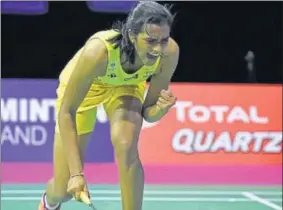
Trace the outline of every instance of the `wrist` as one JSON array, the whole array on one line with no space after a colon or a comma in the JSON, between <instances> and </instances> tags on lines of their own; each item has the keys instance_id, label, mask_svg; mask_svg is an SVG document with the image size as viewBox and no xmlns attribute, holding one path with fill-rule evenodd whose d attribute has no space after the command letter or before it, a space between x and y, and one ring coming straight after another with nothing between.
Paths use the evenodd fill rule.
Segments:
<instances>
[{"instance_id":1,"label":"wrist","mask_svg":"<svg viewBox=\"0 0 283 210\"><path fill-rule=\"evenodd\" d=\"M74 173L70 175L70 178L74 178L75 177L80 176L84 177L84 173L82 172L78 173Z\"/></svg>"},{"instance_id":2,"label":"wrist","mask_svg":"<svg viewBox=\"0 0 283 210\"><path fill-rule=\"evenodd\" d=\"M70 174L71 176L76 175L84 174L83 173L83 169L80 163L78 162L75 166L73 161L72 164L69 164Z\"/></svg>"}]
</instances>

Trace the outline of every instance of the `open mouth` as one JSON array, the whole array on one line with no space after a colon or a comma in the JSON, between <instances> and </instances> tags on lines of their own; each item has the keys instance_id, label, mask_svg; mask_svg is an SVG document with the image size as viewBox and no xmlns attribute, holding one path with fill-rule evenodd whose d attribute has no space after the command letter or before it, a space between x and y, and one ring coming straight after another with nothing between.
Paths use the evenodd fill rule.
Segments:
<instances>
[{"instance_id":1,"label":"open mouth","mask_svg":"<svg viewBox=\"0 0 283 210\"><path fill-rule=\"evenodd\" d=\"M159 54L155 54L147 53L147 57L152 60L156 60L158 58Z\"/></svg>"}]
</instances>

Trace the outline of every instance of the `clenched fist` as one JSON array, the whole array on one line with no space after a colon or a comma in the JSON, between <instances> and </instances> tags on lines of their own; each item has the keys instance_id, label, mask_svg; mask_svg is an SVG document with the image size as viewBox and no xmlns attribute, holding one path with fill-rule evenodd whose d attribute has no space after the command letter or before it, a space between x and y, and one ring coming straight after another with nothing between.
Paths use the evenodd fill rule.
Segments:
<instances>
[{"instance_id":1,"label":"clenched fist","mask_svg":"<svg viewBox=\"0 0 283 210\"><path fill-rule=\"evenodd\" d=\"M74 198L78 201L81 201L81 194L82 192L87 194L88 196L89 194L87 186L86 181L83 175L81 176L78 175L71 178L70 179L68 183L68 190L67 188L68 193L72 194Z\"/></svg>"},{"instance_id":2,"label":"clenched fist","mask_svg":"<svg viewBox=\"0 0 283 210\"><path fill-rule=\"evenodd\" d=\"M176 98L170 90L162 90L160 93L160 95L156 103L156 104L160 109L165 110L169 110L173 105L174 107L177 98Z\"/></svg>"}]
</instances>

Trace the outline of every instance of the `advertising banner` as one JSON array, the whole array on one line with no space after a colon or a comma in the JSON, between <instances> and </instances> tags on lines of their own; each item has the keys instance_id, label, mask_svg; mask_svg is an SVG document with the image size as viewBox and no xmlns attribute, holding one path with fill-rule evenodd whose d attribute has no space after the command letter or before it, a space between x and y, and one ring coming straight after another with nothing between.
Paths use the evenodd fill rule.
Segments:
<instances>
[{"instance_id":1,"label":"advertising banner","mask_svg":"<svg viewBox=\"0 0 283 210\"><path fill-rule=\"evenodd\" d=\"M55 106L57 82L56 80L28 80L6 79L2 79L1 83L1 142L2 162L51 162L53 154L54 129L55 123ZM114 158L112 145L110 140L109 127L106 116L102 109L99 109L98 113L98 117L95 130L90 141L86 157L86 162L113 162Z\"/></svg>"},{"instance_id":2,"label":"advertising banner","mask_svg":"<svg viewBox=\"0 0 283 210\"><path fill-rule=\"evenodd\" d=\"M87 1L87 4L90 10L95 12L112 13L126 13L130 12L132 8L136 6L138 3L138 1Z\"/></svg>"},{"instance_id":3,"label":"advertising banner","mask_svg":"<svg viewBox=\"0 0 283 210\"><path fill-rule=\"evenodd\" d=\"M39 15L46 14L48 11L49 3L46 1L1 1L1 13L4 14L13 14L32 15Z\"/></svg>"},{"instance_id":4,"label":"advertising banner","mask_svg":"<svg viewBox=\"0 0 283 210\"><path fill-rule=\"evenodd\" d=\"M196 165L200 166L213 165L282 165L282 87L273 85L193 84L172 83L170 88L178 98L177 103L163 119L156 123L148 123L144 122L139 141L139 151L142 162L147 165ZM2 83L1 112L1 134L2 162L52 162L52 156L55 120L56 80L31 80L3 79ZM114 163L114 153L110 138L109 125L106 115L103 109L99 106L96 127L90 141L86 155L86 162Z\"/></svg>"},{"instance_id":5,"label":"advertising banner","mask_svg":"<svg viewBox=\"0 0 283 210\"><path fill-rule=\"evenodd\" d=\"M10 14L31 15L42 15L48 13L49 9L49 2L45 1L1 1L1 13L4 14ZM137 5L138 1L87 1L86 4L89 9L94 12L113 13L128 13L133 7Z\"/></svg>"},{"instance_id":6,"label":"advertising banner","mask_svg":"<svg viewBox=\"0 0 283 210\"><path fill-rule=\"evenodd\" d=\"M171 89L178 98L176 105L160 122L153 124L148 124L141 134L139 146L141 158L144 164L171 165L249 165L282 165L282 86L277 85L247 85L219 84L172 84Z\"/></svg>"}]
</instances>

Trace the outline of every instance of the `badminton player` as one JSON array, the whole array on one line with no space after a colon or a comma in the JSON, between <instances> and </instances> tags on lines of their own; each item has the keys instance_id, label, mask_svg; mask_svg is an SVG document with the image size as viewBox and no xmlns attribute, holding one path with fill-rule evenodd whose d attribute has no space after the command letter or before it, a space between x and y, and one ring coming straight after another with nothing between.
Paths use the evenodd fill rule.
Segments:
<instances>
[{"instance_id":1,"label":"badminton player","mask_svg":"<svg viewBox=\"0 0 283 210\"><path fill-rule=\"evenodd\" d=\"M95 126L97 106L103 104L110 123L111 137L118 165L123 210L142 210L144 183L144 174L138 151L138 138L142 125L143 119L149 122L159 121L175 103L176 98L168 88L172 76L177 66L179 55L179 48L177 44L170 36L171 28L174 18L169 8L152 1L145 1L138 4L128 16L124 23L114 24L113 29L98 32L89 38L84 45L72 58L67 64L59 76L59 85L57 89L57 96L56 111L57 115L54 139L54 174L47 184L46 190L42 197L38 210L59 210L61 205L73 197L79 201L81 192L88 193L87 183L84 174L83 166L85 149ZM151 77L149 90L145 98L146 80Z\"/></svg>"}]
</instances>

